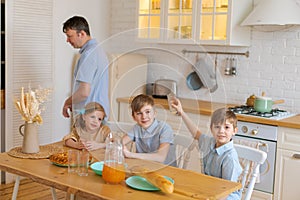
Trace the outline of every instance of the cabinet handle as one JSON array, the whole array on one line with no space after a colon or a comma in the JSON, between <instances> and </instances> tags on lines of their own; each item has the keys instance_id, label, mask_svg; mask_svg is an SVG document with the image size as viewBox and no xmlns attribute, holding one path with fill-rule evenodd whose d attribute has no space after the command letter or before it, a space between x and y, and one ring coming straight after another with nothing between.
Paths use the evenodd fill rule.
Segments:
<instances>
[{"instance_id":1,"label":"cabinet handle","mask_svg":"<svg viewBox=\"0 0 300 200\"><path fill-rule=\"evenodd\" d=\"M293 154L293 158L300 159L300 154Z\"/></svg>"}]
</instances>

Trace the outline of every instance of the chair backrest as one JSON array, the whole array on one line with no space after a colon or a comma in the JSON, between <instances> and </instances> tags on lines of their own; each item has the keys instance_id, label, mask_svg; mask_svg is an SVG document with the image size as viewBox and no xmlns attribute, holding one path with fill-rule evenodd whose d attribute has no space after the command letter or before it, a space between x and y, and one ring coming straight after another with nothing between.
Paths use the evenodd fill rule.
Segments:
<instances>
[{"instance_id":1,"label":"chair backrest","mask_svg":"<svg viewBox=\"0 0 300 200\"><path fill-rule=\"evenodd\" d=\"M241 179L243 195L243 200L250 200L256 181L257 177L259 174L259 168L265 161L267 157L267 153L258 149L257 149L243 145L238 144L234 144L234 146L237 152L240 159L243 159L243 171L241 175Z\"/></svg>"},{"instance_id":2,"label":"chair backrest","mask_svg":"<svg viewBox=\"0 0 300 200\"><path fill-rule=\"evenodd\" d=\"M181 168L186 169L190 160L191 152L197 145L197 141L191 136L188 136L180 134L175 134L174 137L174 146L176 153L176 155L177 167Z\"/></svg>"}]
</instances>

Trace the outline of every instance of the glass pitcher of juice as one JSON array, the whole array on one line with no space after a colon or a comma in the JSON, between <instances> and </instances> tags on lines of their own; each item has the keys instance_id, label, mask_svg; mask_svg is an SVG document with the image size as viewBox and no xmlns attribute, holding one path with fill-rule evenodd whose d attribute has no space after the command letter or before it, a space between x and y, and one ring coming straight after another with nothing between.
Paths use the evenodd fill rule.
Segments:
<instances>
[{"instance_id":1,"label":"glass pitcher of juice","mask_svg":"<svg viewBox=\"0 0 300 200\"><path fill-rule=\"evenodd\" d=\"M102 176L105 182L111 184L117 184L125 180L125 174L126 176L125 169L125 161L123 153L123 148L121 140L121 138L113 135L111 132L107 137L106 140L106 146L104 164L103 169Z\"/></svg>"}]
</instances>

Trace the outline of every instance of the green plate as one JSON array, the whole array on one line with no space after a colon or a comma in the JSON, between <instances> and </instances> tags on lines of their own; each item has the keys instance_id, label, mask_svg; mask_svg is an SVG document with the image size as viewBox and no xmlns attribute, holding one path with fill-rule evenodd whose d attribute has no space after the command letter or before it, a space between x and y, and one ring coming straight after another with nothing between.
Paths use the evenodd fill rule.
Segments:
<instances>
[{"instance_id":1,"label":"green plate","mask_svg":"<svg viewBox=\"0 0 300 200\"><path fill-rule=\"evenodd\" d=\"M50 161L52 164L60 167L68 167L68 164L62 164ZM93 162L93 158L90 162L89 160L89 165Z\"/></svg>"},{"instance_id":2,"label":"green plate","mask_svg":"<svg viewBox=\"0 0 300 200\"><path fill-rule=\"evenodd\" d=\"M161 190L150 183L144 178L139 176L132 176L126 179L126 184L131 187L135 189L147 191L157 191ZM166 179L170 181L174 184L174 180L171 178L167 176L164 176Z\"/></svg>"},{"instance_id":3,"label":"green plate","mask_svg":"<svg viewBox=\"0 0 300 200\"><path fill-rule=\"evenodd\" d=\"M52 164L60 167L68 167L68 164L60 164L55 162L51 162Z\"/></svg>"}]
</instances>

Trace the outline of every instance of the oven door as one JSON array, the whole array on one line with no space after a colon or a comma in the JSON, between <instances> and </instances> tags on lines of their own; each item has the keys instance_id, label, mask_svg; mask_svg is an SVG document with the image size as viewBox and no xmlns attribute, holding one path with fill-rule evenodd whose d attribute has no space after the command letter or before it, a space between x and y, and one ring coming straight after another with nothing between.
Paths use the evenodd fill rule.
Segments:
<instances>
[{"instance_id":1,"label":"oven door","mask_svg":"<svg viewBox=\"0 0 300 200\"><path fill-rule=\"evenodd\" d=\"M236 134L233 139L234 143L247 145L248 146L252 146L253 148L253 144L256 144L255 147L266 152L267 154L267 158L264 164L260 166L260 174L258 180L253 189L273 194L274 188L275 165L276 155L276 143L275 141L271 141L263 140L255 138L247 137Z\"/></svg>"}]
</instances>

